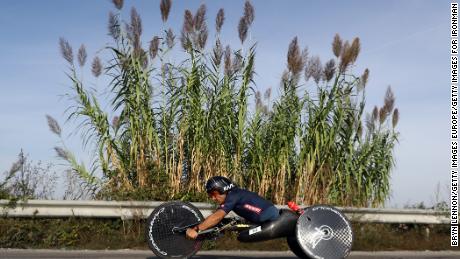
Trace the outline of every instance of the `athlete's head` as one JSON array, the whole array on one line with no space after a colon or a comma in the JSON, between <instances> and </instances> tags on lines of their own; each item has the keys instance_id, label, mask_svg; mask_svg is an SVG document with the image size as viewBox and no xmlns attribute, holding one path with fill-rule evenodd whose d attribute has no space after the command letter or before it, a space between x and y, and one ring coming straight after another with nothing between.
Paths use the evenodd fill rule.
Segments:
<instances>
[{"instance_id":1,"label":"athlete's head","mask_svg":"<svg viewBox=\"0 0 460 259\"><path fill-rule=\"evenodd\" d=\"M214 201L219 204L223 204L225 200L226 196L228 192L229 191L234 188L237 187L231 180L225 177L219 176L214 176L209 179L206 184L206 190L208 194L209 197Z\"/></svg>"}]
</instances>

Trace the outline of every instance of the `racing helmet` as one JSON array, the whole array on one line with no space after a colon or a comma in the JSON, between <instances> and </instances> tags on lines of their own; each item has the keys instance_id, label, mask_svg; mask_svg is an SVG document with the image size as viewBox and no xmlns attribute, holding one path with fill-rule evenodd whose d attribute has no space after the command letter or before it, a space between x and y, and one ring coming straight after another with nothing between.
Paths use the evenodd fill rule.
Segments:
<instances>
[{"instance_id":1,"label":"racing helmet","mask_svg":"<svg viewBox=\"0 0 460 259\"><path fill-rule=\"evenodd\" d=\"M209 193L213 191L217 191L221 194L225 193L236 187L237 187L237 185L227 178L222 176L214 176L209 179L206 184L206 192Z\"/></svg>"}]
</instances>

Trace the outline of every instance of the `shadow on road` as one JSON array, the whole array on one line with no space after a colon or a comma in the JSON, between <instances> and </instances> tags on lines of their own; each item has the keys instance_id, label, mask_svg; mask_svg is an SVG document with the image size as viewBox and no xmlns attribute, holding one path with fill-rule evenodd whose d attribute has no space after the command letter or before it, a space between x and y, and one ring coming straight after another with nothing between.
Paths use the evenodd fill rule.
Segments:
<instances>
[{"instance_id":1,"label":"shadow on road","mask_svg":"<svg viewBox=\"0 0 460 259\"><path fill-rule=\"evenodd\" d=\"M235 256L223 255L219 256L211 255L196 255L191 258L196 259L254 259L261 258L259 259L266 258L266 257L245 256L233 255ZM291 256L280 256L278 257L270 257L270 259L292 259L296 257ZM145 259L158 259L158 257L148 257Z\"/></svg>"},{"instance_id":2,"label":"shadow on road","mask_svg":"<svg viewBox=\"0 0 460 259\"><path fill-rule=\"evenodd\" d=\"M217 259L215 258L224 259L266 259L267 255L263 254L265 255L257 256L253 255L249 256L239 255L195 255L191 258L196 259ZM286 254L288 255L284 256L270 256L270 259L280 259L297 258L296 256ZM158 259L158 257L146 257L146 259Z\"/></svg>"}]
</instances>

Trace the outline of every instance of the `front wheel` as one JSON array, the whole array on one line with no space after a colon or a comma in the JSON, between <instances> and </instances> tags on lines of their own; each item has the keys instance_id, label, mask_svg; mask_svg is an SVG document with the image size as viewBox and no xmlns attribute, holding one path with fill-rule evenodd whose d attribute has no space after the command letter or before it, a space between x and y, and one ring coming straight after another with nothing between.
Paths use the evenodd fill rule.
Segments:
<instances>
[{"instance_id":1,"label":"front wheel","mask_svg":"<svg viewBox=\"0 0 460 259\"><path fill-rule=\"evenodd\" d=\"M196 207L189 203L180 201L171 201L163 204L153 210L153 211L147 220L146 233L146 237L149 248L160 258L188 258L194 255L201 248L202 242L201 240L191 240L185 237L185 228L197 225L204 219L202 214Z\"/></svg>"}]
</instances>

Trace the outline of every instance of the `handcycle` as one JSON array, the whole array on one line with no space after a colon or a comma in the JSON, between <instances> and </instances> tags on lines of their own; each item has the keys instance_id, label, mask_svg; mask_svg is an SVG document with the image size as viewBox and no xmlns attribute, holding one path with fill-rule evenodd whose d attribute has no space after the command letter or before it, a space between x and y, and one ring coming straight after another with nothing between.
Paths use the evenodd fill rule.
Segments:
<instances>
[{"instance_id":1,"label":"handcycle","mask_svg":"<svg viewBox=\"0 0 460 259\"><path fill-rule=\"evenodd\" d=\"M191 203L180 201L170 201L162 204L154 209L148 218L145 232L149 248L160 258L189 258L196 254L200 249L204 240L218 239L226 231L238 231L238 242L256 242L279 238L286 238L288 246L295 255L300 258L344 258L349 255L353 241L353 233L351 225L344 215L336 208L325 205L317 205L296 210L280 209L280 215L277 220L265 222L259 225L249 224L241 218L226 218L214 227L203 231L199 231L197 239L188 239L185 234L186 230L197 225L204 220L202 213Z\"/></svg>"}]
</instances>

